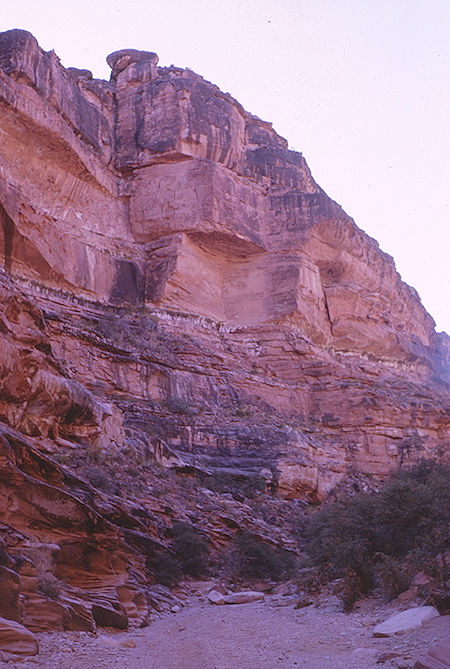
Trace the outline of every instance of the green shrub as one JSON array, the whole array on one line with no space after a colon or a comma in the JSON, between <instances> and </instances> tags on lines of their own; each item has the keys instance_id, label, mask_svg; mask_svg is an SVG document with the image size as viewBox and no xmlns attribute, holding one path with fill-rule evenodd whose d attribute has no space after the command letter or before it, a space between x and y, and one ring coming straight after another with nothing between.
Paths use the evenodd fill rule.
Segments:
<instances>
[{"instance_id":1,"label":"green shrub","mask_svg":"<svg viewBox=\"0 0 450 669\"><path fill-rule=\"evenodd\" d=\"M378 584L388 596L393 597L406 588L414 571L428 568L432 558L445 551L449 544L450 468L427 461L423 461L413 468L399 472L379 493L361 493L346 501L339 501L326 505L311 516L307 521L304 528L306 550L314 563L321 565L326 578L345 577L347 609L358 596L368 594Z\"/></svg>"},{"instance_id":2,"label":"green shrub","mask_svg":"<svg viewBox=\"0 0 450 669\"><path fill-rule=\"evenodd\" d=\"M38 579L38 591L43 594L52 599L58 599L61 592L61 586L57 580L49 576Z\"/></svg>"},{"instance_id":3,"label":"green shrub","mask_svg":"<svg viewBox=\"0 0 450 669\"><path fill-rule=\"evenodd\" d=\"M95 465L89 465L91 466L86 466L81 469L81 475L85 477L92 486L110 495L117 495L120 491L120 486L113 473L113 472L106 468Z\"/></svg>"},{"instance_id":4,"label":"green shrub","mask_svg":"<svg viewBox=\"0 0 450 669\"><path fill-rule=\"evenodd\" d=\"M400 560L396 557L386 556L380 557L377 567L377 575L383 592L390 600L396 597L402 592L408 589L411 580L414 574L421 569L420 559L415 562L412 555L407 555L404 559Z\"/></svg>"},{"instance_id":5,"label":"green shrub","mask_svg":"<svg viewBox=\"0 0 450 669\"><path fill-rule=\"evenodd\" d=\"M168 587L176 586L182 578L182 572L178 558L171 552L161 549L154 552L147 558L146 563L147 567L152 573L157 582Z\"/></svg>"},{"instance_id":6,"label":"green shrub","mask_svg":"<svg viewBox=\"0 0 450 669\"><path fill-rule=\"evenodd\" d=\"M381 552L389 555L403 556L418 547L428 555L436 555L448 548L449 534L450 483L450 467L424 460L413 468L399 472L390 483L386 485L378 497L377 518L379 525L379 544Z\"/></svg>"},{"instance_id":7,"label":"green shrub","mask_svg":"<svg viewBox=\"0 0 450 669\"><path fill-rule=\"evenodd\" d=\"M296 557L290 552L274 548L263 542L256 534L245 532L236 536L233 542L230 555L230 574L233 580L249 580L262 579L279 580L292 576L296 568Z\"/></svg>"},{"instance_id":8,"label":"green shrub","mask_svg":"<svg viewBox=\"0 0 450 669\"><path fill-rule=\"evenodd\" d=\"M155 551L147 560L147 566L153 573L158 582L167 586L175 586L183 576L191 576L195 578L201 578L208 575L209 549L208 543L201 532L191 525L183 522L177 522L172 526L170 551L166 550Z\"/></svg>"},{"instance_id":9,"label":"green shrub","mask_svg":"<svg viewBox=\"0 0 450 669\"><path fill-rule=\"evenodd\" d=\"M266 480L260 476L255 475L251 475L244 477L239 477L227 472L218 471L202 479L202 483L205 487L212 491L220 493L229 493L239 501L243 501L244 498L253 499L260 493L264 492L266 485Z\"/></svg>"},{"instance_id":10,"label":"green shrub","mask_svg":"<svg viewBox=\"0 0 450 669\"><path fill-rule=\"evenodd\" d=\"M189 524L182 522L178 522L173 525L172 532L172 547L178 559L182 573L197 578L204 576L208 573L209 547L207 541L201 533L196 528Z\"/></svg>"}]
</instances>

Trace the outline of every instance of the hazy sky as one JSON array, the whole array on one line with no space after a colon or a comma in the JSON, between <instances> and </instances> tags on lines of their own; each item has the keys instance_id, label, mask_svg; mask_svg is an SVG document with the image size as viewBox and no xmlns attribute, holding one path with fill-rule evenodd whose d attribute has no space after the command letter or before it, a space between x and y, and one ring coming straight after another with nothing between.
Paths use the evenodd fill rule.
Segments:
<instances>
[{"instance_id":1,"label":"hazy sky","mask_svg":"<svg viewBox=\"0 0 450 669\"><path fill-rule=\"evenodd\" d=\"M436 321L438 330L450 329L450 0L120 0L18 0L1 2L0 31L18 27L31 31L45 50L54 49L64 65L91 69L96 77L109 78L105 57L114 50L130 47L158 52L161 64L189 67L231 94L249 111L273 123L276 130L288 139L290 147L304 153L318 184L350 214L361 228L378 240L382 249L393 255L402 278L417 289L425 306Z\"/></svg>"}]
</instances>

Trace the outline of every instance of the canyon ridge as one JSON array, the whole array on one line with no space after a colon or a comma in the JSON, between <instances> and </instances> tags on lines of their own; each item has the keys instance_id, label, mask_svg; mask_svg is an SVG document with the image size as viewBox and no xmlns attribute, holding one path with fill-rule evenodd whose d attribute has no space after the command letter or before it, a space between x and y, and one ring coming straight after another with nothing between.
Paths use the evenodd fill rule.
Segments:
<instances>
[{"instance_id":1,"label":"canyon ridge","mask_svg":"<svg viewBox=\"0 0 450 669\"><path fill-rule=\"evenodd\" d=\"M391 473L426 458L448 463L450 338L437 332L416 291L401 280L393 260L317 185L302 154L291 150L270 124L247 112L235 99L187 68L159 67L156 53L127 49L108 55L111 80L97 80L89 71L63 67L54 52L44 52L29 32L11 29L0 34L0 615L13 622L24 649L34 649L33 632L64 629L92 631L103 624L121 629L146 624L154 612L174 605L169 591L158 582L154 558L171 559L170 537L174 522L190 524L206 537L214 555L226 550L238 531L251 531L270 545L296 551L288 526L293 509L325 499L339 490L372 490ZM258 494L265 495L265 514L252 502Z\"/></svg>"}]
</instances>

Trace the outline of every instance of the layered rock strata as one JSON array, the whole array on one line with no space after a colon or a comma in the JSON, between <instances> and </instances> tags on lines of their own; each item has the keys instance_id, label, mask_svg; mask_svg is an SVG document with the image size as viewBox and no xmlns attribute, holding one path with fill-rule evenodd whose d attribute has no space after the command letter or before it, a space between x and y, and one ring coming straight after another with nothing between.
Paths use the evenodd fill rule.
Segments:
<instances>
[{"instance_id":1,"label":"layered rock strata","mask_svg":"<svg viewBox=\"0 0 450 669\"><path fill-rule=\"evenodd\" d=\"M159 67L156 54L127 49L110 55L111 81L95 80L89 71L63 68L54 52L44 53L30 33L17 30L0 34L0 354L1 378L0 395L2 520L6 535L4 567L15 573L10 579L10 617L34 630L44 627L89 628L113 620L117 626L147 620L150 595L143 592L148 573L145 562L175 518L184 514L183 505L166 508L147 491L139 502L113 500L57 461L119 462L128 456L138 469L156 462L204 482L216 476L242 481L259 477L270 493L283 498L322 499L343 479L385 478L391 471L425 457L445 460L449 441L448 400L449 338L436 331L415 290L403 283L392 261L315 182L302 155L291 150L271 125L246 112L238 102L190 70ZM45 595L46 572L39 575L35 547L46 546L50 575L67 584L58 600ZM218 546L226 544L234 522L217 506L210 530ZM41 612L38 622L29 621L35 608ZM243 525L253 523L242 507Z\"/></svg>"}]
</instances>

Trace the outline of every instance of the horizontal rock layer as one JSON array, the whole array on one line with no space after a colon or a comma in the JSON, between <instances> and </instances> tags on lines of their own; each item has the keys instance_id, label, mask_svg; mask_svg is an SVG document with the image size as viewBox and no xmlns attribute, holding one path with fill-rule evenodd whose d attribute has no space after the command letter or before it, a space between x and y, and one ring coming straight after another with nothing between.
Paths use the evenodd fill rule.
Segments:
<instances>
[{"instance_id":1,"label":"horizontal rock layer","mask_svg":"<svg viewBox=\"0 0 450 669\"><path fill-rule=\"evenodd\" d=\"M6 594L0 614L34 629L93 629L97 623L122 627L147 620L156 595L148 592L148 557L167 548L167 533L175 517L196 518L218 547L226 545L238 525L255 530L253 515L241 506L238 524L224 503L198 519L181 490L163 503L146 488L137 501L132 489L142 471L155 482L154 463L176 470L180 479L257 481L281 498L321 499L349 476L356 488L426 456L444 460L448 451L448 401L449 337L437 333L415 290L402 282L393 262L315 182L302 155L290 150L269 124L246 112L236 100L188 69L159 67L156 54L130 49L110 54L111 82L93 79L89 71L63 68L54 53L44 53L30 33L18 30L0 34L0 414L2 507L0 515L7 537L0 590ZM93 481L97 463L120 466L128 459L131 474L125 476L128 500L115 496L115 482ZM273 526L271 540L282 540ZM77 473L64 465L78 464Z\"/></svg>"}]
</instances>

